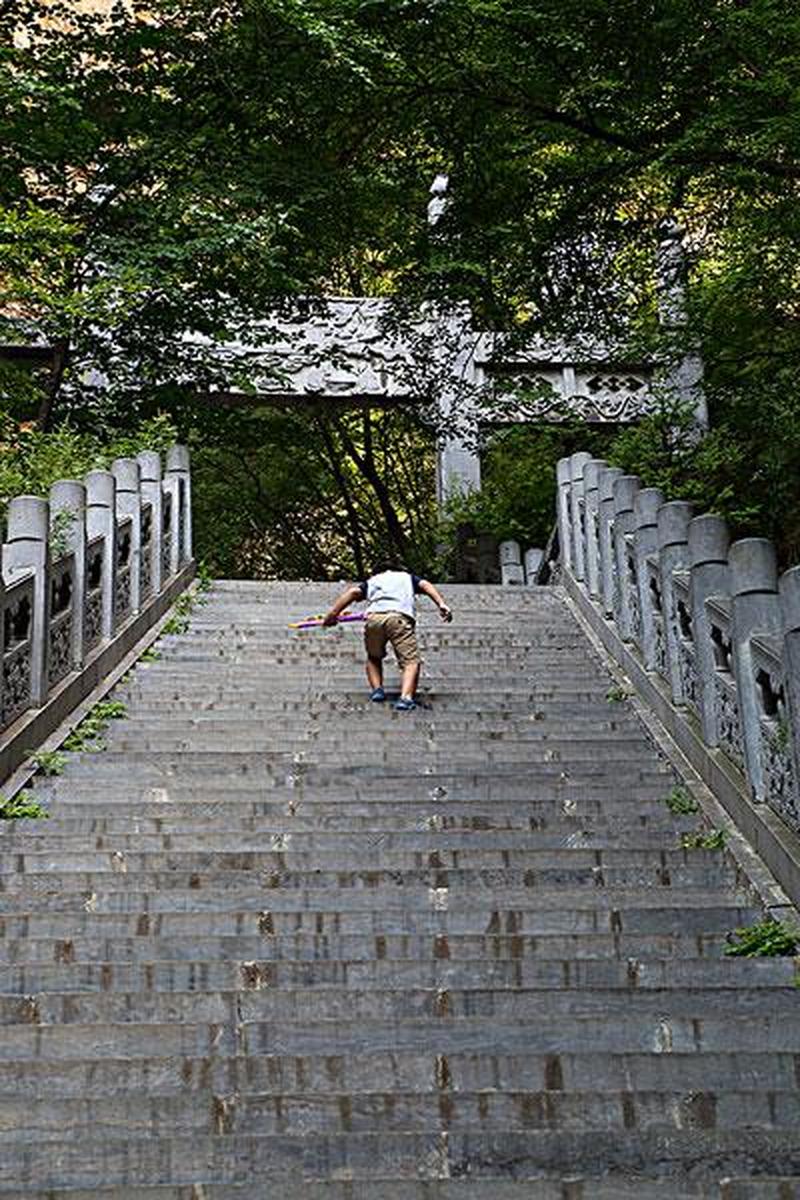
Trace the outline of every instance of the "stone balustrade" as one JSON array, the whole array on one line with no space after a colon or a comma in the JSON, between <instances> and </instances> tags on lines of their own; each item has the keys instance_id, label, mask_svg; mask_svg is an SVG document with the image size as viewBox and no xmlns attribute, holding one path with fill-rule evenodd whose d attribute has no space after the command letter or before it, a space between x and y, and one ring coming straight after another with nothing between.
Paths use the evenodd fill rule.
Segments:
<instances>
[{"instance_id":1,"label":"stone balustrade","mask_svg":"<svg viewBox=\"0 0 800 1200\"><path fill-rule=\"evenodd\" d=\"M672 732L682 726L694 733L717 763L721 754L735 775L738 771L753 803L771 811L794 832L800 832L800 565L778 577L774 547L767 539L747 538L732 543L724 520L712 514L695 515L689 503L666 500L657 489L642 487L640 480L585 454L576 454L558 463L558 517L563 579L611 650L628 670L637 665L675 712Z\"/></svg>"},{"instance_id":2,"label":"stone balustrade","mask_svg":"<svg viewBox=\"0 0 800 1200\"><path fill-rule=\"evenodd\" d=\"M116 460L109 471L93 470L82 480L61 480L53 484L48 498L16 496L8 504L6 541L0 547L0 610L3 645L0 678L0 780L18 765L19 753L8 752L21 723L64 691L75 704L98 683L98 674L115 664L161 615L193 574L191 519L191 480L187 448L175 445L166 455L166 465L154 451ZM37 744L45 727L40 722L35 736L26 737L28 750ZM63 719L63 703L53 710Z\"/></svg>"}]
</instances>

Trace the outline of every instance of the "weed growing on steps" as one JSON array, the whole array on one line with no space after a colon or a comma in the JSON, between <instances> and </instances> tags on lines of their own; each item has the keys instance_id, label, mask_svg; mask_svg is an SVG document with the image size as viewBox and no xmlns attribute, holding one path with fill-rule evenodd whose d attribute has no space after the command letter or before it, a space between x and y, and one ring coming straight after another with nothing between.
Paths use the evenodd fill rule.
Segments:
<instances>
[{"instance_id":1,"label":"weed growing on steps","mask_svg":"<svg viewBox=\"0 0 800 1200\"><path fill-rule=\"evenodd\" d=\"M157 649L155 645L152 645L141 655L138 661L142 663L149 663L159 661L162 657L161 651Z\"/></svg>"},{"instance_id":2,"label":"weed growing on steps","mask_svg":"<svg viewBox=\"0 0 800 1200\"><path fill-rule=\"evenodd\" d=\"M606 694L606 700L610 703L619 703L624 701L630 699L633 693L621 686L616 686L609 689Z\"/></svg>"},{"instance_id":3,"label":"weed growing on steps","mask_svg":"<svg viewBox=\"0 0 800 1200\"><path fill-rule=\"evenodd\" d=\"M7 799L0 797L0 820L35 819L49 818L49 814L29 790L20 791L15 797Z\"/></svg>"},{"instance_id":4,"label":"weed growing on steps","mask_svg":"<svg viewBox=\"0 0 800 1200\"><path fill-rule=\"evenodd\" d=\"M681 847L685 849L694 849L715 850L724 848L726 836L724 830L715 828L709 830L684 833L681 838Z\"/></svg>"},{"instance_id":5,"label":"weed growing on steps","mask_svg":"<svg viewBox=\"0 0 800 1200\"><path fill-rule=\"evenodd\" d=\"M127 707L122 701L106 700L97 703L75 729L68 735L63 744L63 750L75 752L79 751L96 752L105 749L106 743L102 738L111 720L121 719L127 716Z\"/></svg>"},{"instance_id":6,"label":"weed growing on steps","mask_svg":"<svg viewBox=\"0 0 800 1200\"><path fill-rule=\"evenodd\" d=\"M47 776L57 776L62 774L66 765L66 760L63 754L57 750L49 751L43 750L34 753L30 756L32 761L35 765L38 773Z\"/></svg>"},{"instance_id":7,"label":"weed growing on steps","mask_svg":"<svg viewBox=\"0 0 800 1200\"><path fill-rule=\"evenodd\" d=\"M210 579L200 581L196 588L191 591L184 592L175 602L169 619L162 628L162 635L176 634L175 635L186 633L189 627L191 615L195 607L201 607L208 603L207 594L211 587Z\"/></svg>"},{"instance_id":8,"label":"weed growing on steps","mask_svg":"<svg viewBox=\"0 0 800 1200\"><path fill-rule=\"evenodd\" d=\"M664 802L670 811L676 815L690 815L699 812L699 806L695 800L684 786L680 785L676 785L664 799Z\"/></svg>"},{"instance_id":9,"label":"weed growing on steps","mask_svg":"<svg viewBox=\"0 0 800 1200\"><path fill-rule=\"evenodd\" d=\"M797 953L800 940L800 930L792 928L783 922L772 919L767 919L748 926L739 927L734 932L727 935L728 945L724 952L726 956L756 957L793 956Z\"/></svg>"}]
</instances>

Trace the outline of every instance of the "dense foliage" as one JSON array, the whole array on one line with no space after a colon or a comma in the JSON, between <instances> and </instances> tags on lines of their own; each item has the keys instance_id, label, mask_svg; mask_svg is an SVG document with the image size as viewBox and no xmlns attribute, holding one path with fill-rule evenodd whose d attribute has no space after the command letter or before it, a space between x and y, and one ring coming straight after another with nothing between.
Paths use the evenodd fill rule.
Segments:
<instances>
[{"instance_id":1,"label":"dense foliage","mask_svg":"<svg viewBox=\"0 0 800 1200\"><path fill-rule=\"evenodd\" d=\"M536 332L567 339L580 332L667 358L695 346L703 353L713 432L699 442L669 395L653 418L604 447L608 456L665 488L726 512L739 530L773 535L785 560L800 555L800 10L788 0L156 0L91 11L71 3L7 0L0 72L0 341L43 336L55 350L44 369L6 362L0 369L0 395L14 420L35 417L40 431L64 425L99 438L164 409L193 442L201 474L201 526L223 569L336 573L357 569L384 528L392 542L428 554L437 537L429 501L416 498L430 461L429 438L412 422L340 413L201 414L188 396L246 383L241 367L209 354L233 330L247 343L253 322L293 295L329 291L394 295L404 300L469 300L480 322L524 339ZM496 531L541 539L552 455L575 440L563 433L499 434L488 456L488 492L470 503ZM671 329L659 324L653 254L665 221L686 231L689 321ZM439 170L450 174L450 201L432 237L424 219L430 181ZM242 503L225 505L225 471L241 485ZM392 462L369 446L384 433L393 440ZM276 442L291 451L282 462L267 457Z\"/></svg>"}]
</instances>

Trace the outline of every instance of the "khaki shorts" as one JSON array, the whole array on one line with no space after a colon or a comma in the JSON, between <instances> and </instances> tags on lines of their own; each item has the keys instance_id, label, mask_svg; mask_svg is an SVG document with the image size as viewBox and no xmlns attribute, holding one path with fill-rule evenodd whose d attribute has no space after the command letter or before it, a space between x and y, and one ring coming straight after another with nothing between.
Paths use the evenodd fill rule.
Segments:
<instances>
[{"instance_id":1,"label":"khaki shorts","mask_svg":"<svg viewBox=\"0 0 800 1200\"><path fill-rule=\"evenodd\" d=\"M390 612L372 614L368 616L365 627L365 646L368 657L381 661L386 655L387 643L391 643L400 669L419 661L414 619L402 613Z\"/></svg>"}]
</instances>

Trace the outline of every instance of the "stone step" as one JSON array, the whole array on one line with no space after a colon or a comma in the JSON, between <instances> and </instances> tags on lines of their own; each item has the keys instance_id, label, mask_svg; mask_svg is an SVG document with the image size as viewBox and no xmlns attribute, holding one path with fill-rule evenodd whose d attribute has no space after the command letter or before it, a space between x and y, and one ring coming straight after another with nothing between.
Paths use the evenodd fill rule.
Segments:
<instances>
[{"instance_id":1,"label":"stone step","mask_svg":"<svg viewBox=\"0 0 800 1200\"><path fill-rule=\"evenodd\" d=\"M362 989L366 991L440 989L582 991L593 989L673 992L677 990L785 988L794 986L798 968L790 958L756 960L638 959L619 960L473 959L449 959L449 940L444 938L431 948L434 953L427 959L383 959L375 961L238 959L214 960L208 955L198 961L150 960L134 964L107 963L30 964L0 968L0 997L111 992L130 994L139 992L204 993L269 989L283 991L294 989Z\"/></svg>"},{"instance_id":2,"label":"stone step","mask_svg":"<svg viewBox=\"0 0 800 1200\"><path fill-rule=\"evenodd\" d=\"M482 960L513 962L529 959L546 962L567 961L578 969L584 960L604 963L608 969L621 961L633 960L648 962L670 960L721 959L726 943L725 932L688 934L560 934L532 936L508 934L470 935L464 934L406 935L346 934L255 934L193 936L189 931L177 936L125 935L119 932L103 938L99 929L92 936L0 938L0 963L11 965L38 964L92 964L174 962L225 962L360 963L381 960L449 959L455 962Z\"/></svg>"},{"instance_id":3,"label":"stone step","mask_svg":"<svg viewBox=\"0 0 800 1200\"><path fill-rule=\"evenodd\" d=\"M29 1200L139 1200L254 1200L254 1184L269 1189L259 1194L281 1200L703 1200L721 1200L715 1186L711 1192L700 1183L655 1180L639 1176L633 1179L607 1176L592 1178L571 1174L564 1177L538 1175L529 1179L515 1180L487 1175L478 1181L463 1178L411 1180L374 1176L368 1180L326 1181L285 1177L278 1182L280 1193L270 1188L269 1179L238 1184L199 1183L171 1185L84 1188L26 1189L16 1194ZM764 1192L768 1200L786 1200L774 1192Z\"/></svg>"},{"instance_id":4,"label":"stone step","mask_svg":"<svg viewBox=\"0 0 800 1200\"><path fill-rule=\"evenodd\" d=\"M663 904L669 901L671 892L703 892L735 885L735 871L717 851L692 851L689 861L611 866L574 865L533 867L381 867L353 870L343 866L298 869L265 859L261 867L225 870L213 866L139 870L121 854L104 854L105 868L95 867L90 871L61 869L8 874L0 900L0 912L12 911L22 896L35 905L58 892L65 901L99 892L106 901L113 894L138 898L150 896L153 904L142 903L145 910L159 900L175 904L194 895L198 908L211 903L248 906L255 898L274 904L278 895L298 909L315 904L326 891L333 891L336 907L359 906L359 893L381 906L395 899L404 907L420 908L441 902L461 905L469 894L485 892L487 909L501 898L505 904L532 905L556 893L584 887L589 892L607 891L613 903L615 892L649 888L659 893Z\"/></svg>"},{"instance_id":5,"label":"stone step","mask_svg":"<svg viewBox=\"0 0 800 1200\"><path fill-rule=\"evenodd\" d=\"M446 889L433 889L425 896L404 897L395 892L379 906L373 890L344 890L337 896L335 909L327 897L269 889L210 894L202 890L148 895L127 890L115 891L107 887L98 892L79 891L61 895L55 887L40 895L22 895L19 901L0 904L2 927L9 930L17 917L27 920L26 930L32 928L32 920L47 914L47 923L60 911L69 916L69 928L77 929L81 914L87 914L90 923L102 915L135 917L141 927L160 918L162 923L189 914L201 915L210 928L227 931L260 925L266 912L291 930L324 933L327 927L340 933L370 929L387 934L394 932L500 932L503 927L509 932L622 932L692 932L708 929L708 921L734 919L742 925L741 914L760 915L761 911L745 892L696 891L692 894L690 908L668 891L651 889L626 892L587 888L567 895L531 889L524 892L489 892L483 905L468 896L445 896Z\"/></svg>"},{"instance_id":6,"label":"stone step","mask_svg":"<svg viewBox=\"0 0 800 1200\"><path fill-rule=\"evenodd\" d=\"M197 886L224 886L231 879L248 872L280 871L280 882L267 885L286 887L377 887L394 882L456 887L475 882L501 887L530 887L588 883L598 887L630 880L662 886L705 886L709 879L726 879L734 870L719 850L633 847L586 848L576 845L541 848L532 843L536 835L484 836L488 843L500 841L501 845L474 844L454 836L450 845L448 835L397 835L399 840L370 836L333 839L322 849L319 836L263 831L256 850L241 837L239 848L138 849L124 853L117 847L58 851L54 846L0 853L0 873L4 878L6 892L16 890L23 882L15 877L25 874L34 890L43 876L124 874L160 877L166 871L182 887L184 874L199 872ZM431 873L447 872L447 882L432 879ZM369 869L354 869L354 863L370 861ZM400 872L403 878L384 878L388 872Z\"/></svg>"},{"instance_id":7,"label":"stone step","mask_svg":"<svg viewBox=\"0 0 800 1200\"><path fill-rule=\"evenodd\" d=\"M138 1057L16 1061L0 1062L0 1097L17 1096L22 1089L29 1098L97 1099L140 1093L153 1097L209 1093L219 1096L259 1093L275 1097L300 1091L319 1096L376 1091L447 1095L535 1091L556 1097L589 1092L682 1092L684 1097L733 1088L754 1093L797 1092L798 1056L797 1052L722 1051L678 1053L603 1053L588 1049L558 1054L535 1054L522 1050L512 1055L464 1052L444 1054L418 1052L413 1049L342 1055L280 1056Z\"/></svg>"},{"instance_id":8,"label":"stone step","mask_svg":"<svg viewBox=\"0 0 800 1200\"><path fill-rule=\"evenodd\" d=\"M683 1091L533 1091L408 1093L394 1087L389 1091L377 1088L364 1092L320 1093L287 1091L278 1096L248 1090L221 1097L207 1089L166 1097L116 1096L99 1099L31 1098L24 1108L0 1097L0 1147L13 1146L20 1135L35 1130L37 1145L63 1142L65 1125L76 1139L208 1136L243 1136L257 1130L259 1137L366 1134L370 1136L447 1131L450 1135L531 1132L664 1133L692 1130L741 1131L778 1131L791 1133L800 1126L800 1095L797 1091L707 1090L687 1094Z\"/></svg>"},{"instance_id":9,"label":"stone step","mask_svg":"<svg viewBox=\"0 0 800 1200\"><path fill-rule=\"evenodd\" d=\"M263 738L266 732L273 737L279 734L289 741L302 740L326 745L337 741L336 732L326 728L327 714L316 711L310 719L307 714L303 730L298 729L297 713L260 712L255 715L212 711L204 713L170 713L166 707L158 714L135 715L113 724L106 735L109 740L119 735L149 737L168 731L171 736L210 736L231 735ZM403 727L414 735L443 741L467 733L474 739L482 742L499 741L530 745L546 740L564 741L564 720L541 710L520 713L515 720L494 720L491 715L475 719L461 714L443 715L437 713L435 723ZM641 732L634 716L615 716L607 711L577 716L572 720L570 737L578 744L611 734L641 741ZM390 735L396 737L398 732L383 719L390 710L387 705L372 704L370 709L358 710L349 716L351 726L370 741L380 743Z\"/></svg>"},{"instance_id":10,"label":"stone step","mask_svg":"<svg viewBox=\"0 0 800 1200\"><path fill-rule=\"evenodd\" d=\"M309 784L337 775L343 778L369 771L375 791L375 762L359 763L346 754L326 755L324 763L315 764L302 748L264 748L260 746L249 750L193 750L189 756L173 750L154 751L142 748L125 752L109 748L96 752L84 752L68 755L68 774L75 777L85 773L97 778L110 774L124 777L127 768L143 778L156 777L177 769L188 779L194 774L222 775L245 774L251 779L300 764ZM657 759L642 740L631 738L631 746L620 747L616 739L599 739L579 745L572 752L570 739L542 743L542 748L550 757L540 754L536 773L546 784L548 777L561 778L566 766L570 777L596 776L603 771L613 771L613 779L620 787L675 774L664 761ZM409 737L405 741L393 743L398 747L397 761L382 768L381 781L424 779L435 773L439 784L455 783L464 776L489 777L498 782L505 776L519 782L519 764L506 762L503 753L496 754L497 761L490 764L483 752L472 755L441 752L427 755L424 763L408 760L408 751L417 749L415 738ZM391 719L400 722L403 714L394 714Z\"/></svg>"},{"instance_id":11,"label":"stone step","mask_svg":"<svg viewBox=\"0 0 800 1200\"><path fill-rule=\"evenodd\" d=\"M431 1178L460 1176L468 1172L473 1180L494 1177L500 1167L506 1176L524 1179L534 1173L573 1172L578 1164L584 1173L644 1173L657 1164L660 1177L684 1180L687 1161L693 1163L693 1177L709 1184L735 1172L794 1174L800 1157L800 1132L752 1129L744 1139L741 1130L709 1130L693 1128L675 1131L547 1131L372 1134L264 1135L242 1134L160 1138L81 1138L30 1146L8 1145L0 1164L0 1185L16 1187L21 1193L41 1185L43 1174L51 1186L117 1186L159 1183L166 1168L174 1182L190 1184L201 1174L204 1181L278 1183L289 1175L334 1178L342 1175L363 1180L374 1178L378 1161L396 1179L419 1180L420 1174Z\"/></svg>"},{"instance_id":12,"label":"stone step","mask_svg":"<svg viewBox=\"0 0 800 1200\"><path fill-rule=\"evenodd\" d=\"M455 1055L516 1057L520 1055L578 1055L585 1052L607 1055L729 1054L735 1046L757 1047L760 1055L796 1055L800 1022L790 1005L765 1016L765 994L757 993L758 1011L747 1013L718 1013L717 994L712 992L701 1015L675 1015L670 1012L631 1013L603 1021L598 1015L529 1019L475 1018L371 1020L273 1020L232 1023L230 1010L225 1019L209 1022L167 1022L122 1020L112 1023L36 1024L29 1020L5 1026L0 1041L0 1063L41 1061L55 1074L63 1061L104 1061L109 1058L152 1060L161 1058L222 1059L233 1056L329 1057L415 1054L451 1057ZM21 1014L35 1017L36 997Z\"/></svg>"},{"instance_id":13,"label":"stone step","mask_svg":"<svg viewBox=\"0 0 800 1200\"><path fill-rule=\"evenodd\" d=\"M249 973L256 985L240 990L246 979L242 974L236 991L137 991L59 991L0 996L0 1025L8 1027L3 1039L14 1042L14 1033L36 1026L40 1032L53 1028L85 1029L116 1023L159 1026L173 1022L198 1028L215 1023L234 1028L246 1041L249 1052L274 1052L275 1046L261 1044L263 1029L280 1027L280 1037L296 1024L301 1039L319 1024L334 1026L346 1019L365 1028L383 1022L438 1022L438 1036L447 1039L461 1024L518 1022L528 1027L532 1038L559 1022L566 1037L574 1036L574 1026L593 1019L598 1039L613 1024L650 1023L651 1042L663 1020L704 1024L703 1015L713 1009L714 1019L725 1024L750 1015L756 1025L767 1001L771 1020L784 1019L787 1039L779 1045L783 1050L792 1046L789 1036L800 1032L800 1021L794 977L784 970L782 987L776 981L780 971L768 978L769 995L744 979L741 986L631 988L623 984L616 987L569 988L481 985L466 987L395 987L390 979L373 987L270 987L268 979L279 967L268 964ZM251 1045L250 1030L258 1040ZM259 988L259 977L268 981Z\"/></svg>"},{"instance_id":14,"label":"stone step","mask_svg":"<svg viewBox=\"0 0 800 1200\"><path fill-rule=\"evenodd\" d=\"M225 805L238 804L244 817L249 806L250 814L267 816L304 803L316 813L375 815L377 820L392 812L412 814L422 809L446 814L463 809L488 818L493 814L518 816L530 813L564 818L626 815L633 829L642 817L671 816L664 802L675 783L672 774L653 774L632 781L638 799L631 799L624 777L610 780L555 769L551 771L539 768L535 779L488 772L472 773L461 781L449 775L381 776L380 786L363 775L329 775L321 780L299 764L291 764L251 784L247 772L208 779L184 778L171 769L152 781L133 782L128 778L96 778L87 772L77 777L71 770L60 780L37 777L33 784L36 795L48 802L62 802L65 815L93 798L106 800L115 819L128 811L132 817L145 815L145 806L155 804L155 813L169 817L168 802L189 804L198 811L205 807L217 819L224 819ZM4 823L0 837L16 830L34 831L44 828L40 823Z\"/></svg>"},{"instance_id":15,"label":"stone step","mask_svg":"<svg viewBox=\"0 0 800 1200\"><path fill-rule=\"evenodd\" d=\"M762 910L745 897L736 898L729 893L694 894L691 909L671 897L646 894L629 903L623 896L603 905L608 896L572 896L570 907L557 907L551 896L543 905L535 901L524 908L516 904L505 908L494 895L489 908L464 902L450 909L438 904L421 910L389 904L378 912L368 896L362 904L333 910L323 907L302 910L277 902L277 896L262 894L250 908L200 907L140 907L124 896L111 908L104 911L105 898L85 896L78 906L58 903L57 895L51 908L32 909L28 901L18 912L0 915L0 939L51 937L62 939L94 935L98 938L138 937L258 936L267 939L277 936L434 936L596 936L699 936L725 933L760 918Z\"/></svg>"},{"instance_id":16,"label":"stone step","mask_svg":"<svg viewBox=\"0 0 800 1200\"><path fill-rule=\"evenodd\" d=\"M321 827L310 814L302 820L297 812L292 818L284 812L281 822L239 821L240 833L226 834L201 825L185 831L143 832L148 823L140 818L128 822L124 829L93 833L89 827L100 822L50 819L47 832L16 832L0 839L0 847L10 870L28 866L45 855L52 861L70 856L71 865L93 852L124 852L129 863L133 855L196 854L232 854L243 857L261 849L287 845L293 855L318 853L329 863L332 856L379 853L380 858L389 853L420 851L427 858L434 852L458 865L453 856L467 855L470 862L476 853L499 853L510 846L508 866L529 853L569 849L599 852L603 861L618 850L621 832L628 832L622 822L584 829L574 821L563 820L548 829L531 832L529 826L491 830L449 828L429 815L414 822L416 830L361 828L354 819ZM626 850L635 857L645 852L672 852L680 843L681 831L693 828L688 822L679 827L662 820L628 834ZM18 844L21 855L10 853ZM134 823L143 831L135 832Z\"/></svg>"}]
</instances>

